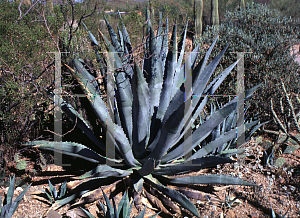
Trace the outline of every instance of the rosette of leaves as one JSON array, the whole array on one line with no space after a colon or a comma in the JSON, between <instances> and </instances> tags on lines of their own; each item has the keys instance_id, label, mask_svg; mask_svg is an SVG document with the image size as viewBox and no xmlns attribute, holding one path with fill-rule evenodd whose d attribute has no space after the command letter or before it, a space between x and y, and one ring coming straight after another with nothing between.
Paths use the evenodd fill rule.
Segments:
<instances>
[{"instance_id":1,"label":"rosette of leaves","mask_svg":"<svg viewBox=\"0 0 300 218\"><path fill-rule=\"evenodd\" d=\"M224 153L214 153L213 151L236 137L236 129L231 127L223 127L223 122L236 111L237 99L233 99L222 106L212 114L201 125L194 125L205 105L222 82L235 66L237 62L231 65L210 82L209 81L220 60L226 51L227 47L213 60L208 65L208 59L218 38L213 43L202 59L198 55L200 46L196 47L189 60L187 66L183 65L186 32L186 28L177 45L177 26L174 25L170 44L168 36L168 24L164 27L160 25L156 35L148 19L146 49L142 67L138 65L132 57L133 54L128 32L122 22L117 34L106 19L107 26L112 41L108 40L99 30L100 36L106 46L101 48L95 37L86 28L93 45L107 81L107 104L102 98L97 79L85 68L82 60L74 59L74 75L91 104L90 104L106 131L106 141L110 142L110 148L96 136L97 130L92 130L87 121L83 119L69 103L61 99L62 103L61 108L72 120L77 120L77 124L88 137L93 141L97 148L92 150L88 146L73 142L32 141L25 145L58 152L80 158L99 164L96 168L76 178L84 181L71 191L62 199L57 201L55 207L64 205L101 186L110 184L125 179L135 198L143 193L150 198L145 186L149 187L151 193L155 193L156 203L160 202L180 213L180 208L174 206L174 201L196 216L200 216L198 211L191 201L186 197L188 190L184 194L166 185L178 186L194 184L218 184L255 185L242 179L226 175L208 175L188 176L177 178L171 176L198 171L205 168L235 162L229 156L236 154L237 150ZM185 75L190 75L192 71L192 90L185 90ZM214 133L215 137L205 144L200 144L218 128L222 124L220 135ZM250 99L258 85L245 92L245 100ZM257 121L245 123L245 129L249 130L256 125ZM100 58L100 50L109 52L105 59ZM185 110L185 103L192 99L190 110ZM54 93L48 92L52 98ZM109 66L110 59L113 65ZM111 73L107 68L113 69ZM191 130L189 135L185 134ZM194 150L198 146L198 151Z\"/></svg>"},{"instance_id":2,"label":"rosette of leaves","mask_svg":"<svg viewBox=\"0 0 300 218\"><path fill-rule=\"evenodd\" d=\"M113 204L112 206L109 199L103 191L103 193L106 203L106 208L108 209L105 209L105 207L99 200L98 202L101 207L102 210L105 218L113 217L120 218L130 218L130 216L134 201L130 202L132 203L130 205L128 194L126 190L120 202L119 202L118 209L114 200L112 198ZM135 218L143 218L145 214L145 212L146 206L144 209L138 216L134 217ZM82 208L83 211L87 214L89 218L95 218L93 215L86 210ZM151 218L155 218L159 213L156 214L150 217Z\"/></svg>"},{"instance_id":3,"label":"rosette of leaves","mask_svg":"<svg viewBox=\"0 0 300 218\"><path fill-rule=\"evenodd\" d=\"M3 203L3 207L1 209L1 194L0 197L0 217L3 218L11 218L14 213L18 207L23 197L27 191L30 187L30 185L23 190L17 198L13 201L14 190L15 176L15 174L12 179L10 177L10 183L6 198Z\"/></svg>"},{"instance_id":4,"label":"rosette of leaves","mask_svg":"<svg viewBox=\"0 0 300 218\"><path fill-rule=\"evenodd\" d=\"M67 186L67 181L64 181L64 182L60 187L59 193L58 190L53 185L50 181L51 180L48 180L49 186L49 190L40 190L44 193L45 193L48 198L49 202L52 204L56 202L57 200L62 199L65 194L66 194Z\"/></svg>"}]
</instances>

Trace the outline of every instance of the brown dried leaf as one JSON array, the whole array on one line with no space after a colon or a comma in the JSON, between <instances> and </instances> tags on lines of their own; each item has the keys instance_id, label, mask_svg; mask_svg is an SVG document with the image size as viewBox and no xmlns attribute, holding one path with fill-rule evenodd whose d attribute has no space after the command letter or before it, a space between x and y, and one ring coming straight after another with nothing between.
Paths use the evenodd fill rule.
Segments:
<instances>
[{"instance_id":1,"label":"brown dried leaf","mask_svg":"<svg viewBox=\"0 0 300 218\"><path fill-rule=\"evenodd\" d=\"M156 214L154 213L148 213L150 214L145 214L144 218L148 218L153 216L154 215Z\"/></svg>"},{"instance_id":2,"label":"brown dried leaf","mask_svg":"<svg viewBox=\"0 0 300 218\"><path fill-rule=\"evenodd\" d=\"M207 193L192 189L178 187L178 191L185 195L186 197L191 198L197 200L203 201L207 201L206 195L209 196L211 201L220 201L220 199L218 199L211 195Z\"/></svg>"},{"instance_id":3,"label":"brown dried leaf","mask_svg":"<svg viewBox=\"0 0 300 218\"><path fill-rule=\"evenodd\" d=\"M141 203L140 203L142 199L141 198L141 197L138 193L134 192L134 204L136 208L139 212L143 210L143 207Z\"/></svg>"},{"instance_id":4,"label":"brown dried leaf","mask_svg":"<svg viewBox=\"0 0 300 218\"><path fill-rule=\"evenodd\" d=\"M165 206L170 209L171 209L172 212L176 214L181 215L181 211L179 207L175 204L168 198L161 193L157 190L152 187L150 187L150 191L153 195L158 197L164 205Z\"/></svg>"},{"instance_id":5,"label":"brown dried leaf","mask_svg":"<svg viewBox=\"0 0 300 218\"><path fill-rule=\"evenodd\" d=\"M144 192L147 198L150 202L153 205L159 208L163 213L167 214L172 215L164 206L160 200L159 200L154 196L145 191Z\"/></svg>"},{"instance_id":6,"label":"brown dried leaf","mask_svg":"<svg viewBox=\"0 0 300 218\"><path fill-rule=\"evenodd\" d=\"M86 204L91 203L98 200L98 199L102 197L103 194L101 188L97 188L99 189L94 190L91 192L86 193L85 196L84 196L77 202L72 205L73 206L79 205L82 204Z\"/></svg>"},{"instance_id":7,"label":"brown dried leaf","mask_svg":"<svg viewBox=\"0 0 300 218\"><path fill-rule=\"evenodd\" d=\"M117 181L112 184L107 186L101 187L90 192L88 192L83 195L82 196L80 200L71 206L73 206L82 204L86 204L94 202L100 199L103 196L102 189L104 193L109 196L113 189L114 191L117 184L121 181Z\"/></svg>"},{"instance_id":8,"label":"brown dried leaf","mask_svg":"<svg viewBox=\"0 0 300 218\"><path fill-rule=\"evenodd\" d=\"M202 200L203 201L207 200L202 193L190 190L179 190L179 192L180 192L186 196L186 197L198 200Z\"/></svg>"},{"instance_id":9,"label":"brown dried leaf","mask_svg":"<svg viewBox=\"0 0 300 218\"><path fill-rule=\"evenodd\" d=\"M148 208L155 211L158 211L158 209L153 207L152 206L149 202L148 199L142 196L141 197L141 203Z\"/></svg>"},{"instance_id":10,"label":"brown dried leaf","mask_svg":"<svg viewBox=\"0 0 300 218\"><path fill-rule=\"evenodd\" d=\"M89 180L88 177L87 179L79 180L71 181L67 183L67 189L70 191L76 188L77 186L86 181Z\"/></svg>"},{"instance_id":11,"label":"brown dried leaf","mask_svg":"<svg viewBox=\"0 0 300 218\"><path fill-rule=\"evenodd\" d=\"M156 196L163 204L165 206L170 209L171 209L172 212L176 214L181 215L181 211L179 207L173 203L170 199L165 196L157 190L152 187L150 187L150 191L152 195Z\"/></svg>"}]
</instances>

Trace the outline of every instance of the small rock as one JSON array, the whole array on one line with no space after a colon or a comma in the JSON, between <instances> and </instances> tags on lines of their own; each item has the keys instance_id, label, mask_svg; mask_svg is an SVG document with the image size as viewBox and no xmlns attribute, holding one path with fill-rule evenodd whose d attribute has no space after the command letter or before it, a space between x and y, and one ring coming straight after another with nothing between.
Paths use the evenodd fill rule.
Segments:
<instances>
[{"instance_id":1,"label":"small rock","mask_svg":"<svg viewBox=\"0 0 300 218\"><path fill-rule=\"evenodd\" d=\"M24 190L20 187L18 187L17 186L16 191L22 192Z\"/></svg>"},{"instance_id":2,"label":"small rock","mask_svg":"<svg viewBox=\"0 0 300 218\"><path fill-rule=\"evenodd\" d=\"M80 217L85 218L85 217L87 218L89 217L83 210L76 208L78 209L70 210L65 214L69 217L72 218L76 218Z\"/></svg>"},{"instance_id":3,"label":"small rock","mask_svg":"<svg viewBox=\"0 0 300 218\"><path fill-rule=\"evenodd\" d=\"M287 136L285 135L279 135L277 142L279 144L280 144L286 141L287 140Z\"/></svg>"},{"instance_id":4,"label":"small rock","mask_svg":"<svg viewBox=\"0 0 300 218\"><path fill-rule=\"evenodd\" d=\"M262 143L262 139L263 140L261 136L257 137L256 136L256 141L258 144Z\"/></svg>"},{"instance_id":5,"label":"small rock","mask_svg":"<svg viewBox=\"0 0 300 218\"><path fill-rule=\"evenodd\" d=\"M272 142L270 140L266 140L261 143L261 147L265 150L267 150L272 146Z\"/></svg>"},{"instance_id":6,"label":"small rock","mask_svg":"<svg viewBox=\"0 0 300 218\"><path fill-rule=\"evenodd\" d=\"M296 151L296 146L290 145L288 146L287 147L283 153L284 154L290 154L294 153L295 149Z\"/></svg>"},{"instance_id":7,"label":"small rock","mask_svg":"<svg viewBox=\"0 0 300 218\"><path fill-rule=\"evenodd\" d=\"M48 213L47 212L46 218L61 218L62 217L58 212L51 209Z\"/></svg>"},{"instance_id":8,"label":"small rock","mask_svg":"<svg viewBox=\"0 0 300 218\"><path fill-rule=\"evenodd\" d=\"M259 218L259 215L255 213L254 213L250 215L251 217L252 218Z\"/></svg>"}]
</instances>

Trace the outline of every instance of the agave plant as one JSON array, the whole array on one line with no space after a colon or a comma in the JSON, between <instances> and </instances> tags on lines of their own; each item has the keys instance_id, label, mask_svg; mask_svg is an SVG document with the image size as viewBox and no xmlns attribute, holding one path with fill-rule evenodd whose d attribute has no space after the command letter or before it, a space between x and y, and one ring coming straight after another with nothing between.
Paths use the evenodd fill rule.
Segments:
<instances>
[{"instance_id":1,"label":"agave plant","mask_svg":"<svg viewBox=\"0 0 300 218\"><path fill-rule=\"evenodd\" d=\"M3 218L11 218L14 213L18 207L23 197L27 191L30 187L30 185L23 190L17 198L13 201L14 190L15 174L12 179L10 177L10 184L6 198L7 199L3 202L3 206L1 209L1 194L0 197L0 217Z\"/></svg>"},{"instance_id":2,"label":"agave plant","mask_svg":"<svg viewBox=\"0 0 300 218\"><path fill-rule=\"evenodd\" d=\"M84 24L97 56L101 69L102 77L106 76L107 92L107 102L103 99L96 76L87 70L84 63L81 59L74 59L74 75L91 104L90 104L107 133L106 140L112 142L112 147L106 149L106 144L97 137L97 130L91 128L86 120L67 102L62 99L61 109L67 114L96 145L97 149L91 150L88 146L73 142L32 141L26 145L54 151L84 159L99 164L96 168L76 178L84 181L66 196L57 202L58 207L73 201L87 192L94 190L100 187L126 178L135 198L144 193L148 199L150 192L155 194L166 206L180 213L180 209L172 203L176 202L196 216L200 216L198 211L188 198L188 190L183 193L167 186L179 186L195 184L218 184L255 185L239 178L226 175L207 175L187 176L176 178L170 176L184 174L235 161L229 157L244 150L231 149L236 136L236 129L234 125L236 112L237 98L233 99L216 109L206 118L202 119L200 114L210 98L238 62L235 62L209 83L210 78L228 46L207 65L208 59L217 40L217 37L203 58L198 57L199 45L194 49L187 64L183 64L187 27L177 45L177 26L174 25L170 44L168 37L168 23L164 27L160 25L156 35L148 19L147 36L145 47L145 57L141 67L135 62L129 36L123 23L120 18L121 26L116 34L107 19L106 22L111 39L111 42L99 31L100 36L106 48L101 48L98 42ZM192 73L192 90L185 90L185 75L190 76L189 69ZM245 123L246 130L250 130L259 127L258 120ZM245 100L249 99L258 86L245 92ZM186 103L192 99L190 110L185 110ZM110 52L108 56L100 57L103 51ZM112 57L113 62L113 66L109 64ZM49 95L53 97L53 93L48 91ZM151 188L146 190L145 185ZM57 145L61 146L58 151ZM112 74L108 68L112 69Z\"/></svg>"},{"instance_id":3,"label":"agave plant","mask_svg":"<svg viewBox=\"0 0 300 218\"><path fill-rule=\"evenodd\" d=\"M45 193L48 198L49 202L52 204L56 201L60 199L66 194L67 186L67 181L65 180L63 184L60 186L59 193L58 192L56 188L57 187L54 187L50 181L51 180L48 180L49 186L49 190L40 190L44 193Z\"/></svg>"},{"instance_id":4,"label":"agave plant","mask_svg":"<svg viewBox=\"0 0 300 218\"><path fill-rule=\"evenodd\" d=\"M130 204L127 191L126 190L120 202L117 209L114 199L111 200L113 200L113 204L112 206L108 198L104 192L102 190L106 203L107 210L105 207L100 201L98 201L104 213L104 217L107 218L113 217L120 218L130 218L130 216L134 201L133 203L133 200L131 204ZM138 216L134 217L135 218L143 218L145 214L145 212L146 206L144 209ZM93 215L86 210L82 208L83 211L91 218L95 218ZM150 217L151 218L155 218L159 213L156 214Z\"/></svg>"},{"instance_id":5,"label":"agave plant","mask_svg":"<svg viewBox=\"0 0 300 218\"><path fill-rule=\"evenodd\" d=\"M233 111L222 123L217 126L206 139L201 142L200 146L199 146L193 149L199 149L212 141L213 141L225 133L235 128L237 121L237 115L236 111ZM218 154L223 156L228 157L233 155L233 153L242 153L246 150L244 149L236 149L237 145L237 136L229 141L226 142L217 148L211 153L214 154ZM202 117L200 114L198 121L197 127L207 121L210 117L212 115L216 112L217 109L215 104L214 101L211 101L210 108L210 114L207 114L204 109ZM254 126L251 130L251 131L246 132L245 137L245 141L248 141L253 133L261 126L261 125L262 124ZM259 123L259 121L255 115L254 117L255 121L252 121L252 117L250 121L251 122L255 124ZM250 106L249 104L247 108L245 108L244 112L245 114ZM216 101L217 105L220 110L220 106L217 100ZM244 119L247 120L247 117ZM269 121L265 122L266 123Z\"/></svg>"}]
</instances>

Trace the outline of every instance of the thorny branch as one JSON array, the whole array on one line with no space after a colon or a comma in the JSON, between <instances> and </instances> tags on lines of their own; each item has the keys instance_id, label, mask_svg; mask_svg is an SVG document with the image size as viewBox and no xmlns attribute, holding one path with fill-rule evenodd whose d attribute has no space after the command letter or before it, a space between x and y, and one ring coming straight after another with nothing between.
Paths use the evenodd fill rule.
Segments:
<instances>
[{"instance_id":1,"label":"thorny branch","mask_svg":"<svg viewBox=\"0 0 300 218\"><path fill-rule=\"evenodd\" d=\"M59 52L60 54L60 49L52 34L51 33L47 23L47 21L45 17L45 13L43 9L42 11L42 15L44 19L45 25L49 34L51 37Z\"/></svg>"},{"instance_id":2,"label":"thorny branch","mask_svg":"<svg viewBox=\"0 0 300 218\"><path fill-rule=\"evenodd\" d=\"M34 1L34 5L33 3L30 8L26 11L24 15L22 16L21 6L24 0L22 0L20 3L18 8L20 13L20 17L17 19L19 20L23 18L23 17L27 15L28 12L29 14L29 11L40 1L38 0L35 2Z\"/></svg>"},{"instance_id":3,"label":"thorny branch","mask_svg":"<svg viewBox=\"0 0 300 218\"><path fill-rule=\"evenodd\" d=\"M75 123L72 129L65 133L66 134L61 135L52 131L47 129L48 130L44 130L51 133L60 137L63 137L68 134L72 132L75 128L77 124L78 114L78 110L77 113Z\"/></svg>"},{"instance_id":4,"label":"thorny branch","mask_svg":"<svg viewBox=\"0 0 300 218\"><path fill-rule=\"evenodd\" d=\"M71 24L69 24L65 11L63 9L63 5L61 5L61 11L64 17L65 21L68 25L69 29L69 37L67 45L67 51L68 51L74 34L77 32L80 25L83 19L84 19L92 15L96 11L97 5L96 3L95 6L93 10L90 14L84 15L82 15L75 30L73 32L73 27L75 19L74 12L74 4L71 0L70 2L71 7L71 11L72 17Z\"/></svg>"},{"instance_id":5,"label":"thorny branch","mask_svg":"<svg viewBox=\"0 0 300 218\"><path fill-rule=\"evenodd\" d=\"M5 113L8 112L14 107L20 104L21 102L21 100L25 99L27 97L32 94L39 91L37 90L39 89L35 89L33 90L22 97L19 101L14 103L8 108L4 111ZM53 81L53 83L46 87L45 89L47 89L53 85L54 83Z\"/></svg>"}]
</instances>

